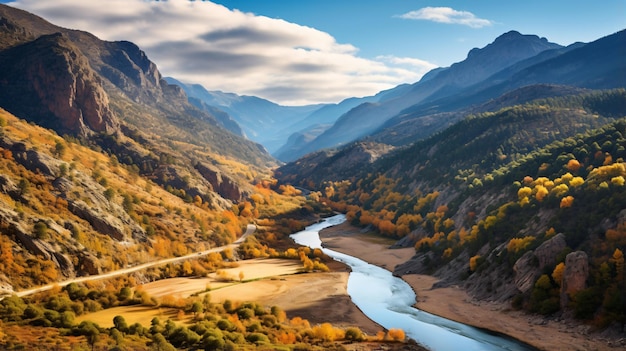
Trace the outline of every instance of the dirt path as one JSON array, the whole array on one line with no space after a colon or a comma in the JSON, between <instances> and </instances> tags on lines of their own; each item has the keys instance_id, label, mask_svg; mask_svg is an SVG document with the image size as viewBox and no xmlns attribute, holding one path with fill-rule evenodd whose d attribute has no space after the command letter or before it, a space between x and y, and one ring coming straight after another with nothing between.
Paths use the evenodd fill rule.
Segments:
<instances>
[{"instance_id":1,"label":"dirt path","mask_svg":"<svg viewBox=\"0 0 626 351\"><path fill-rule=\"evenodd\" d=\"M21 297L49 290L56 286L62 287L71 284L104 279L118 276L138 271L153 267L200 257L205 256L211 253L221 252L227 249L235 250L245 239L249 235L253 234L256 230L256 226L252 224L248 224L246 231L238 240L231 244L203 251L190 254L184 256L164 259L146 263L131 267L95 275L75 278L53 283L30 289L15 292L15 295Z\"/></svg>"}]
</instances>

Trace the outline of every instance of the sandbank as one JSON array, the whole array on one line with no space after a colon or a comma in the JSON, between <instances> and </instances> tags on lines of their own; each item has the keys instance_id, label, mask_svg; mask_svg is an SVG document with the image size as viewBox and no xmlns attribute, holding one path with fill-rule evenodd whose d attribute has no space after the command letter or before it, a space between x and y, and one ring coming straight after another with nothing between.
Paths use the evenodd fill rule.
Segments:
<instances>
[{"instance_id":1,"label":"sandbank","mask_svg":"<svg viewBox=\"0 0 626 351\"><path fill-rule=\"evenodd\" d=\"M555 321L512 310L509 305L484 302L474 300L459 287L433 288L437 278L425 275L402 275L405 281L411 285L417 295L416 307L427 312L463 323L509 335L543 350L583 351L588 350L617 350L596 334L588 333L589 327L571 322ZM343 223L343 224L322 230L320 234L325 247L360 258L368 262L390 270L398 264L407 261L414 253L414 248L388 249L390 242L375 236L362 233L359 228Z\"/></svg>"}]
</instances>

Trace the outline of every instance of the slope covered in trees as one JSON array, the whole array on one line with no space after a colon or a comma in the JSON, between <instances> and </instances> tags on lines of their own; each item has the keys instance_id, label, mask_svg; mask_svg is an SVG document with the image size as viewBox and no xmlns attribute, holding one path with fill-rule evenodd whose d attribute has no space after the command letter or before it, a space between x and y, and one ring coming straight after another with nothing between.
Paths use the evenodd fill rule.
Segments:
<instances>
[{"instance_id":1,"label":"slope covered in trees","mask_svg":"<svg viewBox=\"0 0 626 351\"><path fill-rule=\"evenodd\" d=\"M624 323L623 262L626 192L624 187L626 148L626 91L618 89L545 99L470 116L449 128L425 140L392 152L362 169L354 169L350 175L327 172L322 175L315 171L297 172L298 167L322 167L331 171L332 162L349 153L354 146L335 151L333 155L315 164L307 164L306 159L278 170L282 179L318 189L329 203L346 214L354 224L373 227L382 234L399 239L398 245L415 245L416 258L395 269L397 275L418 272L435 274L442 279L442 284L462 284L474 297L514 302L516 307L547 314L563 311L574 311L575 316L604 326L614 322ZM578 277L567 269L582 264L588 274Z\"/></svg>"}]
</instances>

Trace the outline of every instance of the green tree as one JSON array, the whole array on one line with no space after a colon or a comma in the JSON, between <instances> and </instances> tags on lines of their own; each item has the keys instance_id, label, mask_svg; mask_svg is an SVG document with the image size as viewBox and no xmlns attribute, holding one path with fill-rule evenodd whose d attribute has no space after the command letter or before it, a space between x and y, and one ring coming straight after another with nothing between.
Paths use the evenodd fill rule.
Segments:
<instances>
[{"instance_id":1,"label":"green tree","mask_svg":"<svg viewBox=\"0 0 626 351\"><path fill-rule=\"evenodd\" d=\"M35 238L43 240L48 238L48 227L45 222L41 221L40 221L35 224L34 229Z\"/></svg>"},{"instance_id":2,"label":"green tree","mask_svg":"<svg viewBox=\"0 0 626 351\"><path fill-rule=\"evenodd\" d=\"M55 148L54 151L55 155L61 158L64 156L67 150L67 147L65 143L57 140L55 144Z\"/></svg>"},{"instance_id":3,"label":"green tree","mask_svg":"<svg viewBox=\"0 0 626 351\"><path fill-rule=\"evenodd\" d=\"M159 333L156 334L152 336L152 341L150 349L156 351L176 351L176 349L173 345L169 343L163 335Z\"/></svg>"},{"instance_id":4,"label":"green tree","mask_svg":"<svg viewBox=\"0 0 626 351\"><path fill-rule=\"evenodd\" d=\"M18 182L18 187L21 195L25 195L29 193L30 191L30 183L27 179L23 178Z\"/></svg>"},{"instance_id":5,"label":"green tree","mask_svg":"<svg viewBox=\"0 0 626 351\"><path fill-rule=\"evenodd\" d=\"M88 344L92 347L92 351L95 350L95 344L99 339L100 335L100 331L96 324L90 321L82 321L76 328L75 326L74 332L78 335L82 335L86 337Z\"/></svg>"},{"instance_id":6,"label":"green tree","mask_svg":"<svg viewBox=\"0 0 626 351\"><path fill-rule=\"evenodd\" d=\"M126 333L128 333L128 325L124 317L120 315L118 315L113 318L114 329L115 328L121 332Z\"/></svg>"}]
</instances>

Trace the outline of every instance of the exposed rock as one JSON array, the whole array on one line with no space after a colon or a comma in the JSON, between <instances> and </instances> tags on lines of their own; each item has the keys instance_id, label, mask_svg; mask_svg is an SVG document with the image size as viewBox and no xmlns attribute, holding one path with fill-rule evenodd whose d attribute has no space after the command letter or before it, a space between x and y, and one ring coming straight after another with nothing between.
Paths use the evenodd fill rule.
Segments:
<instances>
[{"instance_id":1,"label":"exposed rock","mask_svg":"<svg viewBox=\"0 0 626 351\"><path fill-rule=\"evenodd\" d=\"M523 293L530 291L534 285L535 282L542 272L545 267L555 265L557 255L565 249L566 243L564 234L560 233L541 244L536 250L527 252L519 259L515 262L513 269L515 273L514 282L518 290Z\"/></svg>"},{"instance_id":2,"label":"exposed rock","mask_svg":"<svg viewBox=\"0 0 626 351\"><path fill-rule=\"evenodd\" d=\"M10 295L14 293L14 291L13 287L10 282L9 278L3 273L0 273L0 296L5 295Z\"/></svg>"},{"instance_id":3,"label":"exposed rock","mask_svg":"<svg viewBox=\"0 0 626 351\"><path fill-rule=\"evenodd\" d=\"M109 107L108 96L103 89L101 80L91 68L87 59L62 33L43 36L33 41L4 51L0 59L0 72L3 78L0 82L0 86L5 92L0 99L0 103L9 111L23 118L29 119L62 133L68 132L84 136L97 132L113 133L119 130L119 122Z\"/></svg>"},{"instance_id":4,"label":"exposed rock","mask_svg":"<svg viewBox=\"0 0 626 351\"><path fill-rule=\"evenodd\" d=\"M224 198L234 201L240 201L243 196L242 192L235 181L234 181L228 177L216 167L203 163L197 163L196 168L201 175L205 179L210 183L214 191Z\"/></svg>"},{"instance_id":5,"label":"exposed rock","mask_svg":"<svg viewBox=\"0 0 626 351\"><path fill-rule=\"evenodd\" d=\"M68 200L68 209L77 216L88 221L95 230L99 232L107 235L116 240L121 241L126 240L126 234L123 223L120 219L113 216L109 213L103 211L98 207L89 206L84 202L80 200Z\"/></svg>"},{"instance_id":6,"label":"exposed rock","mask_svg":"<svg viewBox=\"0 0 626 351\"><path fill-rule=\"evenodd\" d=\"M583 251L577 251L570 253L566 256L565 265L565 269L562 280L561 287L561 306L563 307L567 306L571 295L586 288L586 283L589 273L589 260L587 254Z\"/></svg>"},{"instance_id":7,"label":"exposed rock","mask_svg":"<svg viewBox=\"0 0 626 351\"><path fill-rule=\"evenodd\" d=\"M394 269L393 275L400 276L407 274L423 274L430 273L429 270L430 270L429 263L431 263L435 257L433 252L430 251L425 253L418 253L409 260L408 261L398 265Z\"/></svg>"},{"instance_id":8,"label":"exposed rock","mask_svg":"<svg viewBox=\"0 0 626 351\"><path fill-rule=\"evenodd\" d=\"M21 245L34 255L40 256L55 263L55 264L65 276L74 276L72 261L68 257L56 251L50 243L34 238L24 226L21 221L18 221L19 217L17 213L0 205L0 220L6 228L6 234L12 235ZM65 230L59 226L56 225L54 230Z\"/></svg>"},{"instance_id":9,"label":"exposed rock","mask_svg":"<svg viewBox=\"0 0 626 351\"><path fill-rule=\"evenodd\" d=\"M77 268L78 274L82 276L87 275L97 275L103 273L99 262L96 257L89 253L82 253L79 257L79 264Z\"/></svg>"},{"instance_id":10,"label":"exposed rock","mask_svg":"<svg viewBox=\"0 0 626 351\"><path fill-rule=\"evenodd\" d=\"M67 193L71 191L73 187L73 185L72 181L65 177L60 177L55 179L52 183L53 187L62 193Z\"/></svg>"},{"instance_id":11,"label":"exposed rock","mask_svg":"<svg viewBox=\"0 0 626 351\"><path fill-rule=\"evenodd\" d=\"M6 136L0 136L0 147L10 150L12 152L14 160L16 161L29 170L33 172L41 173L48 176L56 176L59 172L60 161L42 152L28 148L26 144L13 140Z\"/></svg>"},{"instance_id":12,"label":"exposed rock","mask_svg":"<svg viewBox=\"0 0 626 351\"><path fill-rule=\"evenodd\" d=\"M18 187L13 181L13 180L6 175L2 174L0 174L0 192L7 194L13 198L14 199L16 199L20 197L21 193Z\"/></svg>"},{"instance_id":13,"label":"exposed rock","mask_svg":"<svg viewBox=\"0 0 626 351\"><path fill-rule=\"evenodd\" d=\"M167 86L167 82L163 80L155 64L149 60L146 54L135 44L127 41L105 42L104 54L101 58L104 65L99 66L100 73L128 96L136 101L149 100L160 104L164 99L162 85ZM180 99L185 100L187 96L184 96Z\"/></svg>"},{"instance_id":14,"label":"exposed rock","mask_svg":"<svg viewBox=\"0 0 626 351\"><path fill-rule=\"evenodd\" d=\"M48 176L56 176L59 172L59 167L58 165L59 161L53 158L48 155L38 151L33 150L29 150L24 152L13 152L14 159L25 167L29 170L37 173L41 173Z\"/></svg>"}]
</instances>

